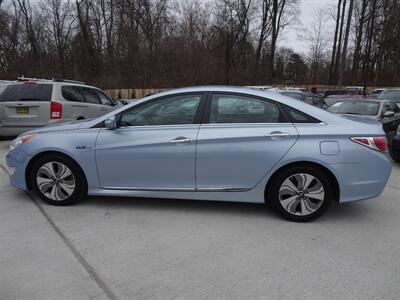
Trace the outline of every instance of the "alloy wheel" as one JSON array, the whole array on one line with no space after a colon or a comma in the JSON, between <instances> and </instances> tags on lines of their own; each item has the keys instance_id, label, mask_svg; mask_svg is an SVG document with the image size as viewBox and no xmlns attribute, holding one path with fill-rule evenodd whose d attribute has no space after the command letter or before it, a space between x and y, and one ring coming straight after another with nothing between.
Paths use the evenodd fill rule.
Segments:
<instances>
[{"instance_id":1,"label":"alloy wheel","mask_svg":"<svg viewBox=\"0 0 400 300\"><path fill-rule=\"evenodd\" d=\"M325 189L321 182L315 176L305 173L298 173L288 177L288 178L284 180L279 190L279 200L282 206L288 213L300 216L307 216L317 211L321 206L325 198Z\"/></svg>"},{"instance_id":2,"label":"alloy wheel","mask_svg":"<svg viewBox=\"0 0 400 300\"><path fill-rule=\"evenodd\" d=\"M52 200L56 201L60 201L64 200L68 198L74 193L75 187L75 178L73 174L69 168L62 163L53 161L47 163L40 167L37 173L36 179L37 185L41 193L45 196Z\"/></svg>"}]
</instances>

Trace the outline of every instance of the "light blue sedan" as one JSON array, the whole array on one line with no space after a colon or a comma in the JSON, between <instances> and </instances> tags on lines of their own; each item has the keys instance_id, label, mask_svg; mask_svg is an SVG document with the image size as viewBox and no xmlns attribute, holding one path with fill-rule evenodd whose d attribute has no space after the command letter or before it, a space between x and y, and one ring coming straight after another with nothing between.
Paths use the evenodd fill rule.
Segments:
<instances>
[{"instance_id":1,"label":"light blue sedan","mask_svg":"<svg viewBox=\"0 0 400 300\"><path fill-rule=\"evenodd\" d=\"M286 219L297 221L309 221L324 213L332 200L342 203L376 197L381 194L390 176L391 166L387 153L387 142L381 125L374 121L361 122L348 119L276 93L243 88L223 87L196 87L169 91L151 96L128 105L96 119L42 128L20 136L12 142L6 161L12 171L10 177L12 186L24 190L33 190L46 202L57 205L67 205L84 199L87 195L171 198L261 203L267 202Z\"/></svg>"}]
</instances>

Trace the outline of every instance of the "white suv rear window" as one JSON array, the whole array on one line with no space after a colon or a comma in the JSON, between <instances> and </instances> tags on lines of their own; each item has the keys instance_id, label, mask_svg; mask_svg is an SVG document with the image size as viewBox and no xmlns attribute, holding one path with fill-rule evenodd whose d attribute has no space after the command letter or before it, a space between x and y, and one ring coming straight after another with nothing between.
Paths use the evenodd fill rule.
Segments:
<instances>
[{"instance_id":1,"label":"white suv rear window","mask_svg":"<svg viewBox=\"0 0 400 300\"><path fill-rule=\"evenodd\" d=\"M0 95L0 102L21 101L51 101L52 92L53 84L42 84L30 83L28 84L24 83L22 84L15 84L7 86L4 90Z\"/></svg>"}]
</instances>

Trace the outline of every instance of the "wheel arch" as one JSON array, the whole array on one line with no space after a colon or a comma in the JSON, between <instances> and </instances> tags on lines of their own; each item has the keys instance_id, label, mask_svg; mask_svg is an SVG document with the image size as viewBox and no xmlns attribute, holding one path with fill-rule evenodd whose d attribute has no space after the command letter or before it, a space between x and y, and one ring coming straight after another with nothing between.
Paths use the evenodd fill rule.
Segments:
<instances>
[{"instance_id":1,"label":"wheel arch","mask_svg":"<svg viewBox=\"0 0 400 300\"><path fill-rule=\"evenodd\" d=\"M70 160L76 164L79 168L83 175L85 188L87 191L88 184L86 175L84 171L78 162L73 158L71 156L59 151L45 151L36 154L31 158L25 170L25 178L27 189L30 190L33 188L29 179L31 174L33 165L36 160L47 155L57 155L65 158Z\"/></svg>"},{"instance_id":2,"label":"wheel arch","mask_svg":"<svg viewBox=\"0 0 400 300\"><path fill-rule=\"evenodd\" d=\"M264 201L267 201L268 197L266 196L269 194L275 179L280 173L292 167L296 167L303 166L313 167L324 173L328 178L328 180L332 183L333 187L333 199L335 202L339 202L340 196L340 186L338 181L335 175L328 168L321 164L315 162L307 161L300 161L294 162L282 166L273 173L268 180L265 188L264 195Z\"/></svg>"}]
</instances>

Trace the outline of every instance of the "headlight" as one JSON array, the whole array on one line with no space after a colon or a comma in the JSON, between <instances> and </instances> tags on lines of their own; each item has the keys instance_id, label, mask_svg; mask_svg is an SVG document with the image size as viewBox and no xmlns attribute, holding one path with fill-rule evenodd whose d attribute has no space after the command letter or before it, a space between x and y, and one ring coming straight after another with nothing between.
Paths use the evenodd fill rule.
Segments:
<instances>
[{"instance_id":1,"label":"headlight","mask_svg":"<svg viewBox=\"0 0 400 300\"><path fill-rule=\"evenodd\" d=\"M24 135L20 137L18 137L11 142L9 149L11 151L13 150L20 145L26 142L27 142L32 139L35 135L36 134L27 134L29 135Z\"/></svg>"}]
</instances>

